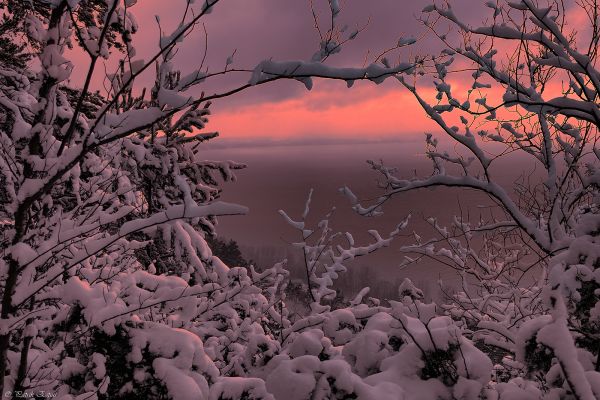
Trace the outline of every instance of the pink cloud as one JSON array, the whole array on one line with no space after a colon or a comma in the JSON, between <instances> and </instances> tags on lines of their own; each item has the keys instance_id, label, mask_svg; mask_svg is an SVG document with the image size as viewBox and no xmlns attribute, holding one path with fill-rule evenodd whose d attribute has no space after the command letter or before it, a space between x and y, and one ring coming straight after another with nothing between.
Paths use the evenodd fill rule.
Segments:
<instances>
[{"instance_id":1,"label":"pink cloud","mask_svg":"<svg viewBox=\"0 0 600 400\"><path fill-rule=\"evenodd\" d=\"M268 137L293 138L310 136L357 137L363 136L376 137L386 137L418 133L436 128L434 123L428 119L411 94L406 90L383 91L374 86L334 92L319 91L308 93L293 99L244 107L235 111L220 113L216 107L210 126L220 131L223 136L230 138ZM338 101L341 92L344 101ZM327 104L316 108L315 104Z\"/></svg>"}]
</instances>

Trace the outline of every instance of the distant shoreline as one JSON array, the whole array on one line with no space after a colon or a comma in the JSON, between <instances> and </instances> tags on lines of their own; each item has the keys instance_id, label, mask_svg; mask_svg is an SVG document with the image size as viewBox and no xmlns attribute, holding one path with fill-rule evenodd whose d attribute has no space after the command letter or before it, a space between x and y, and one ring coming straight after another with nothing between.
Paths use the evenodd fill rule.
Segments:
<instances>
[{"instance_id":1,"label":"distant shoreline","mask_svg":"<svg viewBox=\"0 0 600 400\"><path fill-rule=\"evenodd\" d=\"M374 144L397 143L422 143L425 148L424 134L419 135L415 134L413 135L401 135L390 137L329 137L325 138L321 137L316 137L300 138L296 137L280 139L267 137L230 138L222 136L201 145L207 149L225 149L255 147L278 147L301 146L330 145L343 145Z\"/></svg>"}]
</instances>

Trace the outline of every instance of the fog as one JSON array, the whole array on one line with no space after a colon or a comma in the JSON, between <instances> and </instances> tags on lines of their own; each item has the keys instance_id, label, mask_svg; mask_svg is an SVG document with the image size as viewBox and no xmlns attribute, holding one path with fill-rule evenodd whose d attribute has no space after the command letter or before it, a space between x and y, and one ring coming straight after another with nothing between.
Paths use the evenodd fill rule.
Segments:
<instances>
[{"instance_id":1,"label":"fog","mask_svg":"<svg viewBox=\"0 0 600 400\"><path fill-rule=\"evenodd\" d=\"M248 215L221 218L217 227L218 235L238 242L244 255L260 264L269 264L287 257L290 261L291 269L299 275L300 261L299 253L295 252L290 244L300 239L298 232L288 226L277 210L283 209L293 218L299 218L303 210L306 197L310 189L314 189L312 205L308 220L314 224L333 207L337 207L331 222L332 229L351 232L360 246L369 242L368 229L378 229L383 236L388 233L410 213L412 217L403 237L395 240L390 247L356 260L344 282L351 286L371 286L373 292L386 295L390 290L390 284L395 285L405 277L409 277L433 297L437 296L437 282L440 278L446 285L455 286L459 280L455 270L432 261L426 261L400 268L404 256L398 250L401 245L411 243L414 231L427 240L432 233L424 219L433 216L446 223L455 215L464 214L476 219L481 214L490 214L491 200L484 195L467 189L434 188L398 195L384 206L384 216L372 218L360 216L351 210L349 201L339 193L339 188L347 185L362 199L372 199L382 192L378 187L378 175L365 161L369 159L382 160L387 164L398 168L398 174L404 177L431 174L431 163L424 155L425 146L420 136L399 142L392 141L308 143L294 142L287 143L267 142L256 145L218 142L206 148L206 158L213 160L232 160L248 164L247 168L238 172L236 182L223 184L222 200L239 203L249 207ZM497 168L501 182L508 188L520 172L531 170L532 166L508 157L504 164Z\"/></svg>"}]
</instances>

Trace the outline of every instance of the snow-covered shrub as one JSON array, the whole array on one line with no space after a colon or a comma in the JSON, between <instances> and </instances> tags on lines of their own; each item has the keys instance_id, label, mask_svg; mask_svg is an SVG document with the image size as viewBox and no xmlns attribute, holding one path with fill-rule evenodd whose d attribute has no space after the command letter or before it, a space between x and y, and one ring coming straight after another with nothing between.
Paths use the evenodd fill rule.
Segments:
<instances>
[{"instance_id":1,"label":"snow-covered shrub","mask_svg":"<svg viewBox=\"0 0 600 400\"><path fill-rule=\"evenodd\" d=\"M390 307L370 307L364 304L341 310L327 311L303 324L294 324L286 334L293 339L284 342L285 350L267 365L267 389L278 398L289 396L293 398L352 398L367 399L392 398L401 399L452 398L453 392L458 398L478 399L490 381L492 369L491 361L466 338L450 318L438 314L435 305L422 303L406 297L404 303L396 302ZM349 328L338 329L340 326L353 326ZM306 329L299 334L294 331ZM289 387L285 382L293 382Z\"/></svg>"}]
</instances>

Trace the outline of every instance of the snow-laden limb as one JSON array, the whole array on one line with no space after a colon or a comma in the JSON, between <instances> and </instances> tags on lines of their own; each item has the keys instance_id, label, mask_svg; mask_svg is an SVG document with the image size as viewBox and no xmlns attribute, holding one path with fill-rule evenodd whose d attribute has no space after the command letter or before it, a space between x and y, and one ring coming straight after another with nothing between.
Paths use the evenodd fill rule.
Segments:
<instances>
[{"instance_id":1,"label":"snow-laden limb","mask_svg":"<svg viewBox=\"0 0 600 400\"><path fill-rule=\"evenodd\" d=\"M356 245L353 236L348 232L334 232L329 225L330 218L335 210L334 208L321 220L317 223L315 228L307 228L306 219L309 213L313 193L312 188L307 198L301 220L293 220L284 210L278 211L290 226L300 232L301 241L293 243L293 246L299 248L303 253L306 282L313 303L311 307L315 310L323 308L320 303L322 299L332 299L336 293L331 287L339 274L347 271L346 263L358 257L364 256L374 252L381 248L389 246L393 240L408 224L409 216L384 238L375 230L367 231L373 237L373 242L363 246ZM344 247L343 242L346 242L348 247ZM359 300L366 294L365 292Z\"/></svg>"},{"instance_id":2,"label":"snow-laden limb","mask_svg":"<svg viewBox=\"0 0 600 400\"><path fill-rule=\"evenodd\" d=\"M410 74L414 68L414 64L410 63L400 63L393 67L386 67L385 65L373 63L364 68L349 68L331 67L319 62L303 62L299 61L281 62L277 62L269 60L265 60L256 66L249 82L252 86L279 77L286 77L299 80L309 89L313 88L311 77L345 80L350 85L357 80L369 80L377 84L381 83L387 78L396 76L403 73Z\"/></svg>"},{"instance_id":3,"label":"snow-laden limb","mask_svg":"<svg viewBox=\"0 0 600 400\"><path fill-rule=\"evenodd\" d=\"M438 186L471 188L479 190L497 199L514 221L520 227L545 251L550 253L554 250L549 239L547 234L537 226L536 222L527 217L519 208L503 187L494 182L491 182L471 176L457 176L437 174L425 179L399 179L384 172L388 179L388 183L391 189L382 196L377 203L366 207L357 202L352 206L363 215L370 215L380 209L382 205L392 197L401 193L419 189ZM386 167L379 163L371 162L372 167L380 172L386 170ZM350 189L346 188L344 192L351 193ZM564 246L564 243L557 243L556 246ZM355 196L351 195L347 196L352 200Z\"/></svg>"}]
</instances>

